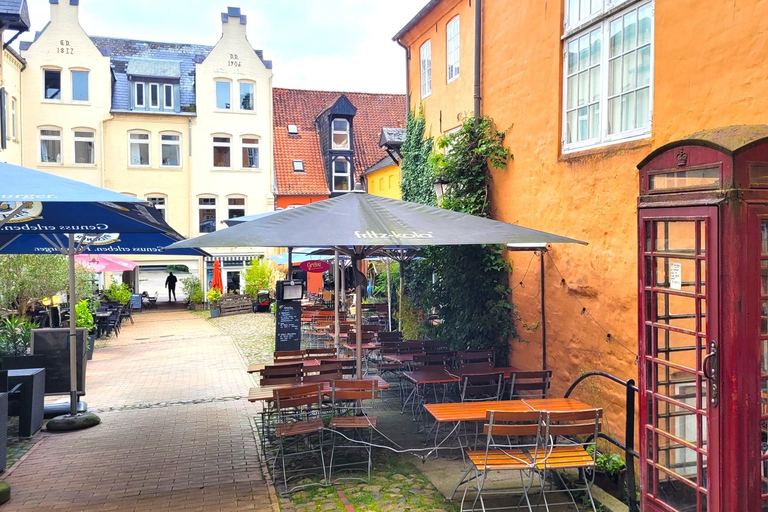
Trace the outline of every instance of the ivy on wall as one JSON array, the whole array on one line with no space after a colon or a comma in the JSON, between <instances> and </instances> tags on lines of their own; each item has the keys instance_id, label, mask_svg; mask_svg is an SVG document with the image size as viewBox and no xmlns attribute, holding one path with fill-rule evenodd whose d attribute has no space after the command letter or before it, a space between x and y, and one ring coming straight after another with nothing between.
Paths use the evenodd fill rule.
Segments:
<instances>
[{"instance_id":1,"label":"ivy on wall","mask_svg":"<svg viewBox=\"0 0 768 512\"><path fill-rule=\"evenodd\" d=\"M514 308L509 299L509 264L503 256L503 246L448 246L431 248L424 252L422 259L409 263L406 268L405 283L406 295L412 306L422 312L422 318L431 308L443 323L422 325L416 332L403 334L425 334L446 340L454 349L495 349L499 364L507 363L509 351L508 339L516 336L513 318ZM410 116L404 144L402 176L404 199L425 204L436 204L436 199L432 185L437 175L450 184L449 189L441 199L441 207L478 216L490 217L488 186L491 178L490 168L504 168L512 155L503 144L504 132L497 130L489 116L467 118L459 130L438 140L437 151L432 152L432 139L423 139L424 118L421 114ZM406 162L406 147L410 154Z\"/></svg>"}]
</instances>

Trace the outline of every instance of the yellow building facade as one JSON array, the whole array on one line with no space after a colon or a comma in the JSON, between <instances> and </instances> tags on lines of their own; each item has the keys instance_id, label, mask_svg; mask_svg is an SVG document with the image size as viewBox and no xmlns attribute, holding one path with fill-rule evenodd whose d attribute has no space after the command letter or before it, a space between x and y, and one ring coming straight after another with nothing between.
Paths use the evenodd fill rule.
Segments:
<instances>
[{"instance_id":1,"label":"yellow building facade","mask_svg":"<svg viewBox=\"0 0 768 512\"><path fill-rule=\"evenodd\" d=\"M27 64L19 79L20 117L20 164L151 201L162 212L171 226L187 238L224 228L223 219L264 212L273 209L271 132L272 120L271 64L246 39L247 17L235 7L221 14L222 37L214 46L162 43L91 36L79 26L79 2L70 0L51 1L51 22L30 42L21 43L21 55ZM192 275L198 275L204 283L208 282L202 257L133 256L140 266L159 272L168 264L187 265ZM162 291L162 283L145 290L140 270L134 284L139 291ZM243 257L239 266L235 258L229 258L231 268L243 268L250 258ZM211 255L238 255L237 251L213 249Z\"/></svg>"}]
</instances>

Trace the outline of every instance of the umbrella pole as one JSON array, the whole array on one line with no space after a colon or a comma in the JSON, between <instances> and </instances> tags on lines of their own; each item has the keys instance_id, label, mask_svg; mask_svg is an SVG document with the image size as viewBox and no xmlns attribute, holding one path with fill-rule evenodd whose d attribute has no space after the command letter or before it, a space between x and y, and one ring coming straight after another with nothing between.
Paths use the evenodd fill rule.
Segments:
<instances>
[{"instance_id":1,"label":"umbrella pole","mask_svg":"<svg viewBox=\"0 0 768 512\"><path fill-rule=\"evenodd\" d=\"M77 352L76 347L77 343L76 322L76 293L75 260L74 234L68 234L68 241L69 277L69 300L70 304L69 327L70 332L68 341L69 349L70 389L70 416L77 416L78 395L77 384Z\"/></svg>"},{"instance_id":2,"label":"umbrella pole","mask_svg":"<svg viewBox=\"0 0 768 512\"><path fill-rule=\"evenodd\" d=\"M362 306L361 302L362 298L362 285L356 285L356 309L355 313L356 335L356 375L358 380L362 378Z\"/></svg>"},{"instance_id":3,"label":"umbrella pole","mask_svg":"<svg viewBox=\"0 0 768 512\"><path fill-rule=\"evenodd\" d=\"M399 285L399 301L398 308L399 306L398 325L398 331L402 333L402 316L403 294L403 269L404 261L399 261L399 276L400 280Z\"/></svg>"},{"instance_id":4,"label":"umbrella pole","mask_svg":"<svg viewBox=\"0 0 768 512\"><path fill-rule=\"evenodd\" d=\"M387 268L386 266L387 278L387 296L388 318L388 323L387 327L388 331L392 331L391 318L392 311L391 304L391 280L390 271L391 261L388 257L386 261Z\"/></svg>"},{"instance_id":5,"label":"umbrella pole","mask_svg":"<svg viewBox=\"0 0 768 512\"><path fill-rule=\"evenodd\" d=\"M288 280L292 280L292 252L293 248L292 247L288 247L288 252L287 250L288 258L288 273L287 278Z\"/></svg>"},{"instance_id":6,"label":"umbrella pole","mask_svg":"<svg viewBox=\"0 0 768 512\"><path fill-rule=\"evenodd\" d=\"M541 311L542 342L542 368L545 372L547 369L547 350L546 327L545 304L545 276L544 257L546 249L542 249L540 252L540 289Z\"/></svg>"},{"instance_id":7,"label":"umbrella pole","mask_svg":"<svg viewBox=\"0 0 768 512\"><path fill-rule=\"evenodd\" d=\"M346 286L345 278L346 274L346 263L344 263L344 271L341 272L341 290L340 294L341 304L341 309L346 312L346 298L345 294Z\"/></svg>"},{"instance_id":8,"label":"umbrella pole","mask_svg":"<svg viewBox=\"0 0 768 512\"><path fill-rule=\"evenodd\" d=\"M339 354L339 336L340 332L339 309L339 291L340 287L339 282L339 251L334 249L334 294L333 298L334 302L334 345L338 356Z\"/></svg>"}]
</instances>

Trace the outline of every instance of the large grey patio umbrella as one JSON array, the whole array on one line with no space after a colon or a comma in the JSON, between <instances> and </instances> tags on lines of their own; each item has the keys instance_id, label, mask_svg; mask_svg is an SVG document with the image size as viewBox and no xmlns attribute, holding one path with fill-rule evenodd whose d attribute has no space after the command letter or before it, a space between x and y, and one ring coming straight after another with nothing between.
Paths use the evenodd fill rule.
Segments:
<instances>
[{"instance_id":1,"label":"large grey patio umbrella","mask_svg":"<svg viewBox=\"0 0 768 512\"><path fill-rule=\"evenodd\" d=\"M295 208L280 211L219 231L172 244L167 249L218 247L292 247L303 246L332 248L351 257L356 275L356 289L357 305L361 302L362 287L367 279L357 270L359 261L386 248L444 245L506 244L511 243L585 243L569 238L494 220L415 203L371 195L361 191L353 191L337 197ZM357 377L362 378L361 349L361 314L356 316L357 332Z\"/></svg>"}]
</instances>

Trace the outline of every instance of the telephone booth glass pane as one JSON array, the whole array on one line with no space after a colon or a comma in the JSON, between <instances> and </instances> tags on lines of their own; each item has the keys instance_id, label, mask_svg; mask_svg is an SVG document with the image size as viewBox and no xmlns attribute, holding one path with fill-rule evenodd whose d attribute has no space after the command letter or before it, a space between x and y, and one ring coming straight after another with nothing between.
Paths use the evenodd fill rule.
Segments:
<instances>
[{"instance_id":1,"label":"telephone booth glass pane","mask_svg":"<svg viewBox=\"0 0 768 512\"><path fill-rule=\"evenodd\" d=\"M643 258L646 302L645 315L646 349L644 353L646 370L645 391L648 402L648 417L645 426L649 467L647 489L648 499L672 510L704 512L706 508L707 486L707 408L707 383L701 366L707 354L707 301L706 273L708 225L706 219L684 220L654 219L644 222L646 240Z\"/></svg>"}]
</instances>

